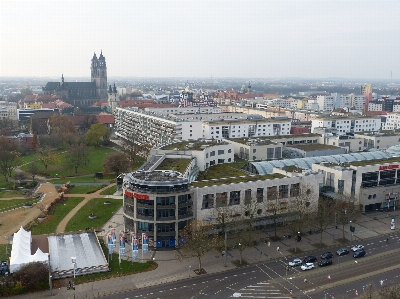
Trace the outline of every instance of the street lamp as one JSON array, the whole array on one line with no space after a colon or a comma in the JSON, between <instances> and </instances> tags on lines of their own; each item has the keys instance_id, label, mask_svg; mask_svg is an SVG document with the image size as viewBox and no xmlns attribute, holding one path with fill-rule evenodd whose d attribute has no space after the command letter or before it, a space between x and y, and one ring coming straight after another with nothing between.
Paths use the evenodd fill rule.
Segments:
<instances>
[{"instance_id":1,"label":"street lamp","mask_svg":"<svg viewBox=\"0 0 400 299\"><path fill-rule=\"evenodd\" d=\"M75 280L76 272L76 265L77 267L76 261L76 257L71 257L71 262L73 265L73 272L74 276L73 276Z\"/></svg>"}]
</instances>

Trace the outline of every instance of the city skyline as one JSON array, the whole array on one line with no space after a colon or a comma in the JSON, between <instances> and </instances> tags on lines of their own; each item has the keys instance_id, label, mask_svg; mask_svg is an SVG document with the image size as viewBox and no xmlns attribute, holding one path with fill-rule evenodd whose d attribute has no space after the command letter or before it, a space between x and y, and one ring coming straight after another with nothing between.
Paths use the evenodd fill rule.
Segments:
<instances>
[{"instance_id":1,"label":"city skyline","mask_svg":"<svg viewBox=\"0 0 400 299\"><path fill-rule=\"evenodd\" d=\"M209 77L268 78L279 77L326 78L331 77L385 79L400 79L400 57L396 51L400 45L400 21L396 15L400 7L400 1L204 1L188 0L184 1L118 1L114 2L98 1L63 1L59 2L43 1L0 1L0 8L0 77L26 76L51 77L90 77L90 61L94 51L98 56L102 50L106 58L108 77Z\"/></svg>"}]
</instances>

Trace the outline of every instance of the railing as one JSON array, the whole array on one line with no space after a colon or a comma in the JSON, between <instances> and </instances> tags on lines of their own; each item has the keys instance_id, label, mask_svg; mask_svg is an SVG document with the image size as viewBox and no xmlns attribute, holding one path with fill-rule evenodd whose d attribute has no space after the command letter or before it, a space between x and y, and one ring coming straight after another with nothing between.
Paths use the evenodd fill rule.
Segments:
<instances>
[{"instance_id":1,"label":"railing","mask_svg":"<svg viewBox=\"0 0 400 299\"><path fill-rule=\"evenodd\" d=\"M149 220L153 221L154 220L154 216L148 216L140 215L136 215L137 220L138 219L145 220Z\"/></svg>"},{"instance_id":2,"label":"railing","mask_svg":"<svg viewBox=\"0 0 400 299\"><path fill-rule=\"evenodd\" d=\"M182 215L178 215L178 219L182 219L186 218L193 217L193 212L190 212Z\"/></svg>"}]
</instances>

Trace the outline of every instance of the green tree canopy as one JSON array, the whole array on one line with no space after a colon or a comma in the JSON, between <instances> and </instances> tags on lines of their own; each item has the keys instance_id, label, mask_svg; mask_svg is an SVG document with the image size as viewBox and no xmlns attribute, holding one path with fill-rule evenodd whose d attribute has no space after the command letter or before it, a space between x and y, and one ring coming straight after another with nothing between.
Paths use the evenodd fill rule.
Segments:
<instances>
[{"instance_id":1,"label":"green tree canopy","mask_svg":"<svg viewBox=\"0 0 400 299\"><path fill-rule=\"evenodd\" d=\"M96 146L96 147L101 145L102 143L103 142L108 140L110 135L110 132L101 124L93 124L88 131L85 136L85 143L88 145Z\"/></svg>"}]
</instances>

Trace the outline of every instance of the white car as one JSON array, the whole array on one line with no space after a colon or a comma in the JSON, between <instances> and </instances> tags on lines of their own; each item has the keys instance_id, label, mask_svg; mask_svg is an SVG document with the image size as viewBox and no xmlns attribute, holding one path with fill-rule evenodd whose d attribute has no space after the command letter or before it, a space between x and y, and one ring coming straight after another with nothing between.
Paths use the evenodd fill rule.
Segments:
<instances>
[{"instance_id":1,"label":"white car","mask_svg":"<svg viewBox=\"0 0 400 299\"><path fill-rule=\"evenodd\" d=\"M301 260L297 258L293 260L288 263L289 266L292 267L300 266L302 264L302 260Z\"/></svg>"},{"instance_id":2,"label":"white car","mask_svg":"<svg viewBox=\"0 0 400 299\"><path fill-rule=\"evenodd\" d=\"M306 263L301 266L301 270L306 271L304 270L309 270L314 268L314 264L312 263Z\"/></svg>"},{"instance_id":3,"label":"white car","mask_svg":"<svg viewBox=\"0 0 400 299\"><path fill-rule=\"evenodd\" d=\"M350 249L354 252L355 252L359 250L364 249L364 246L362 245L355 245Z\"/></svg>"}]
</instances>

